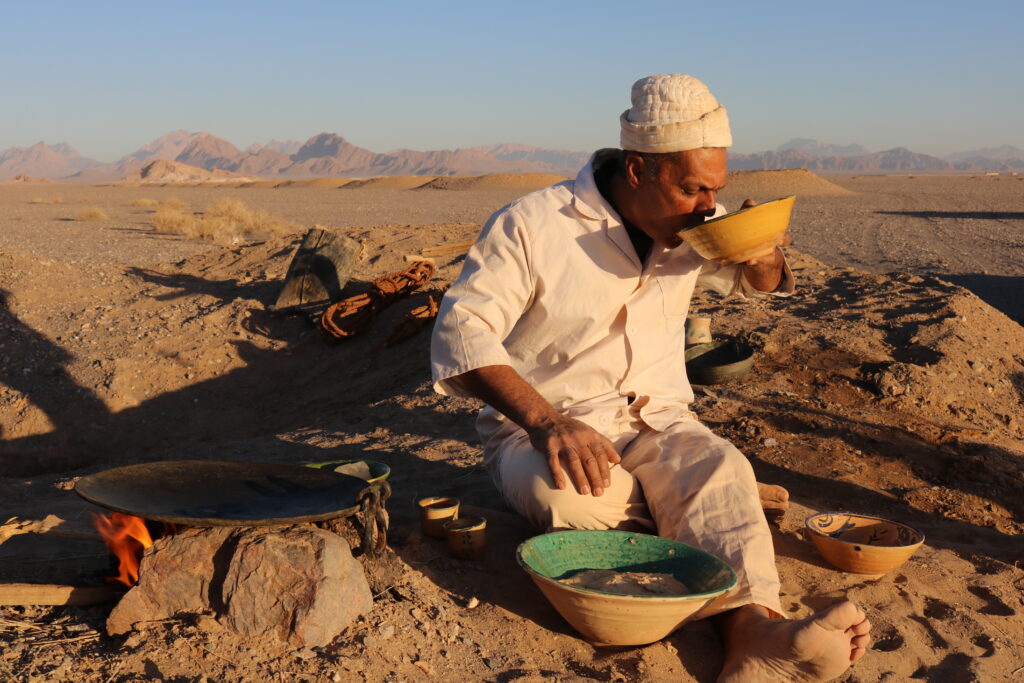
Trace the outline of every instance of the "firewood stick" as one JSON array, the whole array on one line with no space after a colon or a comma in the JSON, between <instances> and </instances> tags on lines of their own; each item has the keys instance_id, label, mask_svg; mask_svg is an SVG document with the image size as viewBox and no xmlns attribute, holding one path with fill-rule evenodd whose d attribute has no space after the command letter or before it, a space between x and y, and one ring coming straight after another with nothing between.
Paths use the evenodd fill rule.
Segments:
<instances>
[{"instance_id":1,"label":"firewood stick","mask_svg":"<svg viewBox=\"0 0 1024 683\"><path fill-rule=\"evenodd\" d=\"M422 257L434 257L465 252L477 241L473 240L443 245L442 246L426 248L421 251Z\"/></svg>"},{"instance_id":2,"label":"firewood stick","mask_svg":"<svg viewBox=\"0 0 1024 683\"><path fill-rule=\"evenodd\" d=\"M11 584L0 584L0 605L9 606L56 605L72 605L81 606L101 603L112 599L121 592L113 586L78 586L47 584L33 584L13 583Z\"/></svg>"},{"instance_id":3,"label":"firewood stick","mask_svg":"<svg viewBox=\"0 0 1024 683\"><path fill-rule=\"evenodd\" d=\"M96 530L81 527L76 528L68 526L65 521L54 515L49 515L42 520L21 520L16 517L12 517L0 526L0 544L16 535L32 533L76 540L103 541Z\"/></svg>"}]
</instances>

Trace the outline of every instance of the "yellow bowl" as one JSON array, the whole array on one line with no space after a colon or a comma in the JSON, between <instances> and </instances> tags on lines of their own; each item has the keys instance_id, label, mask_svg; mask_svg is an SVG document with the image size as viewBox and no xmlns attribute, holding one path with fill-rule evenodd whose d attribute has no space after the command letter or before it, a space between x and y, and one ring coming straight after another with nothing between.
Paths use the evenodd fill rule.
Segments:
<instances>
[{"instance_id":1,"label":"yellow bowl","mask_svg":"<svg viewBox=\"0 0 1024 683\"><path fill-rule=\"evenodd\" d=\"M788 228L795 196L790 196L733 212L720 217L711 219L702 224L682 231L679 236L701 256L709 260L726 259L735 262L744 261L757 255L765 244L778 239Z\"/></svg>"},{"instance_id":2,"label":"yellow bowl","mask_svg":"<svg viewBox=\"0 0 1024 683\"><path fill-rule=\"evenodd\" d=\"M900 566L925 542L923 533L907 525L872 516L840 512L823 512L809 517L804 521L811 540L825 559L838 568L852 573L867 574L883 574Z\"/></svg>"}]
</instances>

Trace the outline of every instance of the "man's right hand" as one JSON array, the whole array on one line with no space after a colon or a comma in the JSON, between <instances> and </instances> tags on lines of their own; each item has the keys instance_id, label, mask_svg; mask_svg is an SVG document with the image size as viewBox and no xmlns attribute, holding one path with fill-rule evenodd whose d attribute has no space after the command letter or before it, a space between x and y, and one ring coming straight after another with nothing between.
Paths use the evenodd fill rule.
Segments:
<instances>
[{"instance_id":1,"label":"man's right hand","mask_svg":"<svg viewBox=\"0 0 1024 683\"><path fill-rule=\"evenodd\" d=\"M576 419L556 414L542 419L538 424L527 426L526 431L535 449L546 455L556 488L565 489L567 485L567 472L579 494L599 496L610 486L610 465L620 462L620 458L610 441L588 425Z\"/></svg>"},{"instance_id":2,"label":"man's right hand","mask_svg":"<svg viewBox=\"0 0 1024 683\"><path fill-rule=\"evenodd\" d=\"M610 465L621 461L609 440L583 422L560 414L509 365L482 366L458 376L457 380L466 391L492 406L525 430L534 448L546 457L556 488L565 489L568 484L566 472L580 494L599 496L610 486Z\"/></svg>"}]
</instances>

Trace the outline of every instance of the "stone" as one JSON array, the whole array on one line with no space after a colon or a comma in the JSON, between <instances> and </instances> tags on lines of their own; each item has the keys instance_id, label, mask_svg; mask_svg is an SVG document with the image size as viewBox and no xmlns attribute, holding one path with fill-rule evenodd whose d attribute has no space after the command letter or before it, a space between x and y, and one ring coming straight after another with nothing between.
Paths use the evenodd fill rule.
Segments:
<instances>
[{"instance_id":1,"label":"stone","mask_svg":"<svg viewBox=\"0 0 1024 683\"><path fill-rule=\"evenodd\" d=\"M196 626L208 632L224 628L244 636L272 637L293 646L310 648L326 645L360 615L372 609L372 595L360 563L353 558L348 542L336 534L308 525L278 527L230 527L188 528L157 540L145 554L140 567L140 581L117 604L106 621L109 635L122 635L139 624L186 615L196 615Z\"/></svg>"},{"instance_id":2,"label":"stone","mask_svg":"<svg viewBox=\"0 0 1024 683\"><path fill-rule=\"evenodd\" d=\"M271 636L298 646L325 646L360 615L372 609L372 595L360 563L353 558L348 544L336 534L313 527L293 527L278 533L247 532L239 538L223 583L222 601L226 608L224 625L244 636Z\"/></svg>"},{"instance_id":3,"label":"stone","mask_svg":"<svg viewBox=\"0 0 1024 683\"><path fill-rule=\"evenodd\" d=\"M199 529L191 528L156 540L151 548L146 551L140 564L139 583L128 591L110 613L106 624L108 635L120 635L132 630L133 624L170 618L182 613L198 613L208 610L211 582L215 580L214 558L234 531L230 526Z\"/></svg>"}]
</instances>

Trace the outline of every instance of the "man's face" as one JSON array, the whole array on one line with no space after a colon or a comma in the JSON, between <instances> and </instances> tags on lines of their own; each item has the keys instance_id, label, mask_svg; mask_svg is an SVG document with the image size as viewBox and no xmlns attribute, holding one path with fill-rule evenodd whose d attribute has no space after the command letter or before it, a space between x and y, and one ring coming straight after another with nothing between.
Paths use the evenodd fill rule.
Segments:
<instances>
[{"instance_id":1,"label":"man's face","mask_svg":"<svg viewBox=\"0 0 1024 683\"><path fill-rule=\"evenodd\" d=\"M676 153L663 160L651 174L638 157L627 157L627 177L631 190L630 213L629 220L662 247L674 248L683 241L677 233L684 228L700 224L716 211L716 193L726 185L727 161L726 150L722 148L705 148Z\"/></svg>"}]
</instances>

